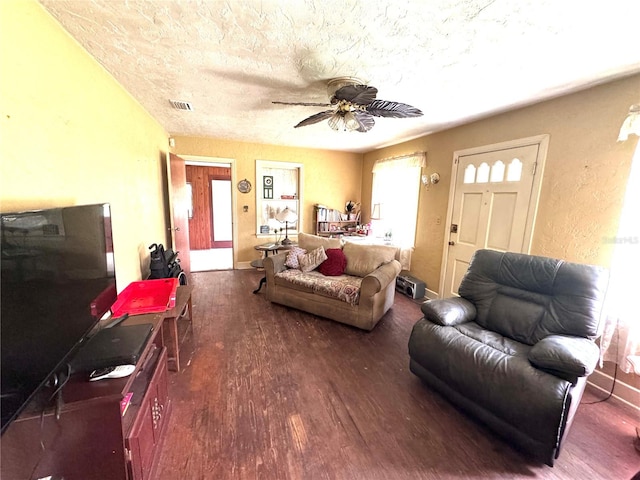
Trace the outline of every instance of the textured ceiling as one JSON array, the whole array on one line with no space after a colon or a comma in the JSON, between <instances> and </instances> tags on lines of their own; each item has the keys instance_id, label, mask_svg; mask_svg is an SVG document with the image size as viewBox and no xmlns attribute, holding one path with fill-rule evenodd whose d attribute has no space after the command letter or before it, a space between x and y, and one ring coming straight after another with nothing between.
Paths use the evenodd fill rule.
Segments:
<instances>
[{"instance_id":1,"label":"textured ceiling","mask_svg":"<svg viewBox=\"0 0 640 480\"><path fill-rule=\"evenodd\" d=\"M639 0L403 0L285 0L201 1L85 0L40 0L42 6L150 112L170 134L203 136L260 143L363 152L500 112L640 71ZM423 117L407 119L376 118L376 124L369 133L332 131L326 122L294 129L295 123L324 109L319 107L273 105L270 101L327 102L326 80L340 76L356 76L379 89L378 98L411 104L425 112ZM194 111L175 110L168 100L190 101Z\"/></svg>"}]
</instances>

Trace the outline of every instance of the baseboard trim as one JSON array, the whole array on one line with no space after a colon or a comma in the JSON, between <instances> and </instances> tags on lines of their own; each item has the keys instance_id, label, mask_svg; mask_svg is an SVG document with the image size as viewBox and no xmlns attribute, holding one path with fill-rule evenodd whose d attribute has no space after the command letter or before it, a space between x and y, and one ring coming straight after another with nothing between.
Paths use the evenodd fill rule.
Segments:
<instances>
[{"instance_id":1,"label":"baseboard trim","mask_svg":"<svg viewBox=\"0 0 640 480\"><path fill-rule=\"evenodd\" d=\"M640 402L637 400L640 399L640 390L616 378L616 381L612 395L612 399L624 404L640 412ZM587 383L593 387L608 395L611 390L611 386L613 382L613 377L596 369L588 378Z\"/></svg>"},{"instance_id":2,"label":"baseboard trim","mask_svg":"<svg viewBox=\"0 0 640 480\"><path fill-rule=\"evenodd\" d=\"M235 268L236 269L241 270L246 269L250 269L255 268L251 266L251 262L237 262Z\"/></svg>"},{"instance_id":3,"label":"baseboard trim","mask_svg":"<svg viewBox=\"0 0 640 480\"><path fill-rule=\"evenodd\" d=\"M439 298L439 294L438 293L428 289L426 289L425 298L428 300L437 299Z\"/></svg>"}]
</instances>

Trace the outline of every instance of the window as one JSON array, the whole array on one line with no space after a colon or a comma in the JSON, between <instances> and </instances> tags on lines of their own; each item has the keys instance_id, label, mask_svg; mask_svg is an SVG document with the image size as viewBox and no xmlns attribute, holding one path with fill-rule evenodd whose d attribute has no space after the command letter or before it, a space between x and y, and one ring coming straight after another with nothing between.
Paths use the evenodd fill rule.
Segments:
<instances>
[{"instance_id":1,"label":"window","mask_svg":"<svg viewBox=\"0 0 640 480\"><path fill-rule=\"evenodd\" d=\"M302 215L300 208L302 197L301 190L302 170L303 164L283 162L256 160L256 235L272 235L277 230L286 228L289 235L299 233L299 227L302 223ZM275 217L286 208L287 208L297 216L297 221L282 223Z\"/></svg>"},{"instance_id":2,"label":"window","mask_svg":"<svg viewBox=\"0 0 640 480\"><path fill-rule=\"evenodd\" d=\"M504 181L505 173L505 168L507 168L507 182L519 182L522 177L522 171L523 163L519 159L515 158L506 166L500 159L491 166L485 162L481 163L477 169L477 176L476 173L476 167L472 164L467 165L464 172L463 184L486 183L500 183Z\"/></svg>"},{"instance_id":3,"label":"window","mask_svg":"<svg viewBox=\"0 0 640 480\"><path fill-rule=\"evenodd\" d=\"M406 248L413 248L415 241L415 237L421 170L426 164L425 153L420 153L401 157L378 161L374 166L373 172L372 205L377 205L379 212L379 220L372 220L373 234L377 237L384 237L388 239L395 245Z\"/></svg>"},{"instance_id":4,"label":"window","mask_svg":"<svg viewBox=\"0 0 640 480\"><path fill-rule=\"evenodd\" d=\"M615 244L610 270L609 282L603 311L604 327L600 343L601 361L611 361L617 363L621 370L627 373L640 373L640 323L638 319L636 293L637 295L637 275L640 268L640 224L637 219L637 210L640 203L640 144L637 144L626 189L624 203L619 225L618 235L613 238L604 238L605 242Z\"/></svg>"}]
</instances>

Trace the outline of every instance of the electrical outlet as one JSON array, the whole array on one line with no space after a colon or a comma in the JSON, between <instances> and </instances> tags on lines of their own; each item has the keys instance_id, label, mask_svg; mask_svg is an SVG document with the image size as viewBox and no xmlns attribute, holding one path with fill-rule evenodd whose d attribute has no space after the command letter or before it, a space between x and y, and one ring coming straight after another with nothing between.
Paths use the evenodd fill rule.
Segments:
<instances>
[{"instance_id":1,"label":"electrical outlet","mask_svg":"<svg viewBox=\"0 0 640 480\"><path fill-rule=\"evenodd\" d=\"M437 225L441 225L441 220L442 222L441 216L436 216L435 223Z\"/></svg>"}]
</instances>

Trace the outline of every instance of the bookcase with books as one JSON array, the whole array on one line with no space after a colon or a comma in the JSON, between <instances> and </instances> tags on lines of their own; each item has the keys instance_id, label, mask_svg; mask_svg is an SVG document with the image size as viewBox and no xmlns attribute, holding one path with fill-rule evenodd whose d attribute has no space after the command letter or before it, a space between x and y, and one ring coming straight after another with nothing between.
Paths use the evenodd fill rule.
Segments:
<instances>
[{"instance_id":1,"label":"bookcase with books","mask_svg":"<svg viewBox=\"0 0 640 480\"><path fill-rule=\"evenodd\" d=\"M316 225L315 234L319 236L337 236L346 234L356 230L357 221L354 217L351 220L347 214L342 213L338 210L328 208L322 205L315 205Z\"/></svg>"}]
</instances>

